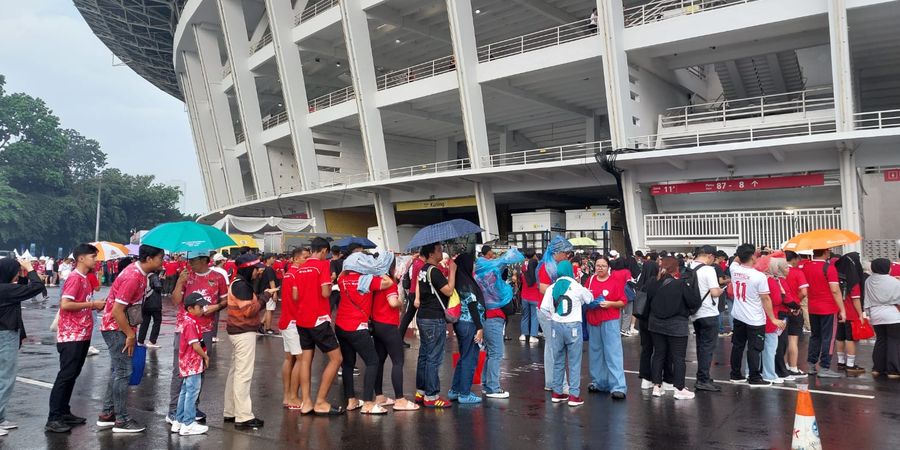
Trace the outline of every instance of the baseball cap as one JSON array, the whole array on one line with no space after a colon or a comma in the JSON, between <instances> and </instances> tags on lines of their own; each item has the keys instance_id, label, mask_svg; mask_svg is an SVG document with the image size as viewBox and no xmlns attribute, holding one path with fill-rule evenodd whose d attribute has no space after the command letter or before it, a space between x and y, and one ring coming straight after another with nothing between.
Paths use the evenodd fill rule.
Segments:
<instances>
[{"instance_id":1,"label":"baseball cap","mask_svg":"<svg viewBox=\"0 0 900 450\"><path fill-rule=\"evenodd\" d=\"M216 253L212 258L212 259L214 262L223 261L227 259L225 256L220 253Z\"/></svg>"},{"instance_id":2,"label":"baseball cap","mask_svg":"<svg viewBox=\"0 0 900 450\"><path fill-rule=\"evenodd\" d=\"M208 300L204 296L198 292L193 292L186 297L183 302L185 307L188 307L197 305L202 306L206 306L210 304Z\"/></svg>"},{"instance_id":3,"label":"baseball cap","mask_svg":"<svg viewBox=\"0 0 900 450\"><path fill-rule=\"evenodd\" d=\"M609 256L612 258L618 258L620 253L615 250L610 250L609 252Z\"/></svg>"},{"instance_id":4,"label":"baseball cap","mask_svg":"<svg viewBox=\"0 0 900 450\"><path fill-rule=\"evenodd\" d=\"M193 259L201 257L209 257L209 251L187 251L184 256L188 259Z\"/></svg>"},{"instance_id":5,"label":"baseball cap","mask_svg":"<svg viewBox=\"0 0 900 450\"><path fill-rule=\"evenodd\" d=\"M248 267L262 268L266 267L265 264L260 261L257 255L247 253L240 256L234 261L239 269L250 268Z\"/></svg>"}]
</instances>

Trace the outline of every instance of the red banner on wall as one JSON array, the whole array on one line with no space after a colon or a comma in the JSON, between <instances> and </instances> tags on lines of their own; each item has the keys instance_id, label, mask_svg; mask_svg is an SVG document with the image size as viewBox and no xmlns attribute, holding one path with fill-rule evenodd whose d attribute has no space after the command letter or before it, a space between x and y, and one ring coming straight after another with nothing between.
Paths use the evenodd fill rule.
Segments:
<instances>
[{"instance_id":1,"label":"red banner on wall","mask_svg":"<svg viewBox=\"0 0 900 450\"><path fill-rule=\"evenodd\" d=\"M883 172L885 182L895 182L900 181L900 169L890 169Z\"/></svg>"},{"instance_id":2,"label":"red banner on wall","mask_svg":"<svg viewBox=\"0 0 900 450\"><path fill-rule=\"evenodd\" d=\"M659 184L651 186L651 196L712 192L735 192L757 190L793 188L824 185L824 173L804 175L771 177L750 178L668 184Z\"/></svg>"}]
</instances>

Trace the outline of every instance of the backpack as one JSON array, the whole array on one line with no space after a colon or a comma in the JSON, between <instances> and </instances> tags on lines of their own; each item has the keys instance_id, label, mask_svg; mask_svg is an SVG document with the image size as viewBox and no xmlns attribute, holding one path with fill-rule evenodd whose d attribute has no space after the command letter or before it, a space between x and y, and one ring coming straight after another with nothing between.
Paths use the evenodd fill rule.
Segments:
<instances>
[{"instance_id":1,"label":"backpack","mask_svg":"<svg viewBox=\"0 0 900 450\"><path fill-rule=\"evenodd\" d=\"M706 297L710 295L708 290L701 298L700 292L699 281L697 275L698 270L707 265L701 264L693 268L686 267L682 272L682 284L683 298L685 305L688 309L691 315L695 314L699 309ZM713 306L717 306L715 300L713 299Z\"/></svg>"}]
</instances>

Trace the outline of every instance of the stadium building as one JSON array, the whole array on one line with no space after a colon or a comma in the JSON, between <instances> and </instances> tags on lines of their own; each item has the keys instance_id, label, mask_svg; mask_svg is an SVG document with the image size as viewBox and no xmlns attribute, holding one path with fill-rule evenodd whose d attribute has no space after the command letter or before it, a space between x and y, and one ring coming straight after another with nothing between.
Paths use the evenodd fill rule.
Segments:
<instances>
[{"instance_id":1,"label":"stadium building","mask_svg":"<svg viewBox=\"0 0 900 450\"><path fill-rule=\"evenodd\" d=\"M76 6L101 40L137 73L186 104L210 211L200 219L211 224L224 215L315 218L315 232L373 234L391 249L401 249L404 230L451 217L471 218L486 230L485 237L535 246L536 234L567 231L574 235L623 225L635 248L688 248L705 242L727 248L744 241L775 246L799 230L840 226L863 233L868 255L896 254L900 186L900 0L75 0Z\"/></svg>"}]
</instances>

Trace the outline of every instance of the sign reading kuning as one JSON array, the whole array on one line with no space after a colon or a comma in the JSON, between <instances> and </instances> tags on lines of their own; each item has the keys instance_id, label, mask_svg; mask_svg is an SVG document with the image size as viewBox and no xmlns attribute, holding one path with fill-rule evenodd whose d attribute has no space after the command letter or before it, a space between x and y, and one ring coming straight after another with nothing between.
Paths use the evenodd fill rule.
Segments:
<instances>
[{"instance_id":1,"label":"sign reading kuning","mask_svg":"<svg viewBox=\"0 0 900 450\"><path fill-rule=\"evenodd\" d=\"M465 197L442 199L434 199L422 201L401 202L396 204L396 211L409 211L431 209L440 209L462 207L476 206L476 201L474 196L469 197Z\"/></svg>"}]
</instances>

